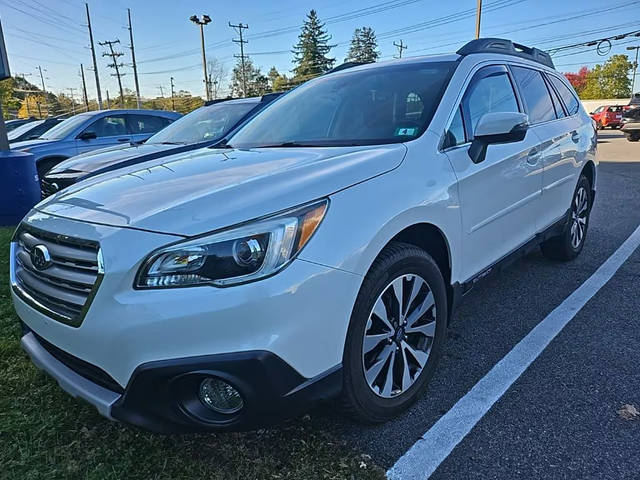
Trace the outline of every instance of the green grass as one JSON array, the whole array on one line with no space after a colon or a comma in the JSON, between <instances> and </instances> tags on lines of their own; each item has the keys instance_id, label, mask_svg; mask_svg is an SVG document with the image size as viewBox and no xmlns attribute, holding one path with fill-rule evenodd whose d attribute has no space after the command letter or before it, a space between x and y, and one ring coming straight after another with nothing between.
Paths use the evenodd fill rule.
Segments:
<instances>
[{"instance_id":1,"label":"green grass","mask_svg":"<svg viewBox=\"0 0 640 480\"><path fill-rule=\"evenodd\" d=\"M0 228L0 356L0 479L72 479L167 479L190 478L225 479L384 479L384 472L373 464L368 457L359 455L339 440L303 419L288 422L278 428L253 432L163 436L142 432L102 418L92 407L70 397L60 389L54 381L32 365L20 347L18 321L10 300L8 280L8 244L13 230Z\"/></svg>"}]
</instances>

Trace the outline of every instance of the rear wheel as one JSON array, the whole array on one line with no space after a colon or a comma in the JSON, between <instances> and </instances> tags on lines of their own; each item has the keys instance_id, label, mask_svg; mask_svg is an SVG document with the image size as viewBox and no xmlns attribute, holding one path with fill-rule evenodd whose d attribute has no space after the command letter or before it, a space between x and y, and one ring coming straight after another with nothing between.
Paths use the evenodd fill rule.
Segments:
<instances>
[{"instance_id":1,"label":"rear wheel","mask_svg":"<svg viewBox=\"0 0 640 480\"><path fill-rule=\"evenodd\" d=\"M626 137L628 141L632 142L636 142L640 140L640 133L636 133L632 134L626 134Z\"/></svg>"},{"instance_id":2,"label":"rear wheel","mask_svg":"<svg viewBox=\"0 0 640 480\"><path fill-rule=\"evenodd\" d=\"M590 183L586 176L581 175L574 193L571 205L569 220L566 226L561 234L546 241L541 245L542 251L545 256L552 259L568 261L576 258L583 248L587 232L592 203L591 192L592 192Z\"/></svg>"},{"instance_id":3,"label":"rear wheel","mask_svg":"<svg viewBox=\"0 0 640 480\"><path fill-rule=\"evenodd\" d=\"M365 278L354 307L345 345L343 361L344 380L342 402L344 409L356 420L368 423L376 423L386 421L406 409L424 390L436 367L446 335L447 307L445 283L442 275L432 257L419 248L404 243L393 243L384 249Z\"/></svg>"}]
</instances>

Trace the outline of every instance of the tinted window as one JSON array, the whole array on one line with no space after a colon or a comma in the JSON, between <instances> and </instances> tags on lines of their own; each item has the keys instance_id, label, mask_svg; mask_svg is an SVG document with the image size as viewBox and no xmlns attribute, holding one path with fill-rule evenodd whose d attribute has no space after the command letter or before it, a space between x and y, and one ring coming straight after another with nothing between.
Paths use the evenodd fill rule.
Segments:
<instances>
[{"instance_id":1,"label":"tinted window","mask_svg":"<svg viewBox=\"0 0 640 480\"><path fill-rule=\"evenodd\" d=\"M460 107L459 107L448 128L445 134L445 139L444 148L448 148L465 143L466 142L465 135L464 126Z\"/></svg>"},{"instance_id":2,"label":"tinted window","mask_svg":"<svg viewBox=\"0 0 640 480\"><path fill-rule=\"evenodd\" d=\"M471 137L480 118L486 113L499 112L519 112L517 100L507 72L497 72L486 75L481 71L478 78L473 80L463 99L463 103L464 113L471 125Z\"/></svg>"},{"instance_id":3,"label":"tinted window","mask_svg":"<svg viewBox=\"0 0 640 480\"><path fill-rule=\"evenodd\" d=\"M235 147L277 146L282 144L312 146L366 145L404 142L418 137L427 128L453 70L458 65L454 62L429 62L417 64L398 65L349 70L316 78L291 91L257 115L231 138L229 144Z\"/></svg>"},{"instance_id":4,"label":"tinted window","mask_svg":"<svg viewBox=\"0 0 640 480\"><path fill-rule=\"evenodd\" d=\"M553 75L549 75L550 80L556 89L562 100L566 108L569 115L573 115L579 112L579 106L580 105L578 100L568 87L558 78Z\"/></svg>"},{"instance_id":5,"label":"tinted window","mask_svg":"<svg viewBox=\"0 0 640 480\"><path fill-rule=\"evenodd\" d=\"M532 69L513 66L513 70L515 79L525 104L530 123L534 124L556 119L556 115L554 107L546 85L540 72Z\"/></svg>"},{"instance_id":6,"label":"tinted window","mask_svg":"<svg viewBox=\"0 0 640 480\"><path fill-rule=\"evenodd\" d=\"M619 113L623 111L623 107L621 106L612 106L607 109L608 112L617 113Z\"/></svg>"},{"instance_id":7,"label":"tinted window","mask_svg":"<svg viewBox=\"0 0 640 480\"><path fill-rule=\"evenodd\" d=\"M146 143L151 144L189 144L216 140L227 134L244 116L260 104L254 103L224 103L216 104L202 107L182 117L163 130L152 136Z\"/></svg>"},{"instance_id":8,"label":"tinted window","mask_svg":"<svg viewBox=\"0 0 640 480\"><path fill-rule=\"evenodd\" d=\"M152 134L159 131L171 123L169 120L162 117L149 115L129 115L131 134Z\"/></svg>"},{"instance_id":9,"label":"tinted window","mask_svg":"<svg viewBox=\"0 0 640 480\"><path fill-rule=\"evenodd\" d=\"M122 115L117 115L115 116L107 116L98 120L89 126L86 130L94 132L98 138L105 137L109 137L128 134L126 126L125 117Z\"/></svg>"},{"instance_id":10,"label":"tinted window","mask_svg":"<svg viewBox=\"0 0 640 480\"><path fill-rule=\"evenodd\" d=\"M545 76L545 83L549 92L550 92L554 106L555 111L557 119L566 117L566 113L564 109L561 101L554 88L550 85L549 81Z\"/></svg>"}]
</instances>

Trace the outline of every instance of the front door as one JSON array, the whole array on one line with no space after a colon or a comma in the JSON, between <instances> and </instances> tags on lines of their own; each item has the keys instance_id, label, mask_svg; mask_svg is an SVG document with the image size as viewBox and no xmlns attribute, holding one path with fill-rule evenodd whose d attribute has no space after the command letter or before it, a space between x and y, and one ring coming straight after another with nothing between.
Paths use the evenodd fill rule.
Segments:
<instances>
[{"instance_id":1,"label":"front door","mask_svg":"<svg viewBox=\"0 0 640 480\"><path fill-rule=\"evenodd\" d=\"M489 66L481 69L474 75L453 118L446 136L445 152L449 158L458 180L463 233L462 244L463 257L461 279L469 280L500 259L526 242L535 235L540 208L540 200L542 184L542 165L537 136L529 130L522 142L489 145L485 161L475 165L467 154L476 124L484 114L492 112L518 112L522 110L517 99L510 74L505 66Z\"/></svg>"},{"instance_id":2,"label":"front door","mask_svg":"<svg viewBox=\"0 0 640 480\"><path fill-rule=\"evenodd\" d=\"M96 120L85 129L82 133L91 132L95 134L95 138L85 138L87 139L78 138L76 141L78 152L80 154L93 150L119 144L128 144L131 140L131 135L128 130L126 122L126 116L121 114L115 114L102 117Z\"/></svg>"}]
</instances>

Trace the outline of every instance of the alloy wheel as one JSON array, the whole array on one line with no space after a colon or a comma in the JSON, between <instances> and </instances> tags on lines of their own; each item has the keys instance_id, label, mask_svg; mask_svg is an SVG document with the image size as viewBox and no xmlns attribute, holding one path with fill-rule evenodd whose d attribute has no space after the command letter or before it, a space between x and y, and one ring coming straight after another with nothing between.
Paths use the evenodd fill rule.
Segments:
<instances>
[{"instance_id":1,"label":"alloy wheel","mask_svg":"<svg viewBox=\"0 0 640 480\"><path fill-rule=\"evenodd\" d=\"M588 197L586 189L584 187L580 187L576 192L572 206L572 220L570 233L571 239L571 244L574 249L577 249L583 241L585 235L588 213Z\"/></svg>"},{"instance_id":2,"label":"alloy wheel","mask_svg":"<svg viewBox=\"0 0 640 480\"><path fill-rule=\"evenodd\" d=\"M385 287L373 306L368 319L363 340L362 360L367 384L376 395L385 398L395 397L403 393L415 383L427 363L436 332L436 310L434 296L426 281L417 274L405 274L394 279Z\"/></svg>"}]
</instances>

